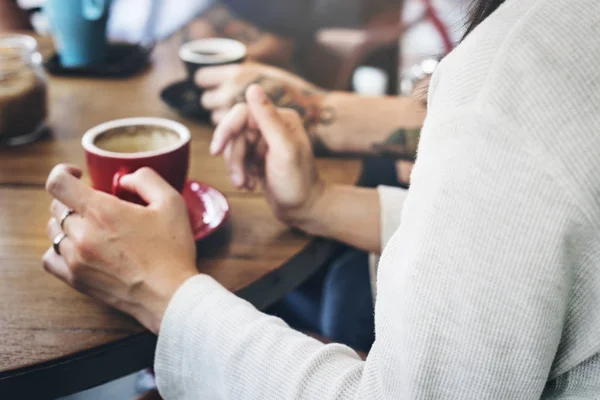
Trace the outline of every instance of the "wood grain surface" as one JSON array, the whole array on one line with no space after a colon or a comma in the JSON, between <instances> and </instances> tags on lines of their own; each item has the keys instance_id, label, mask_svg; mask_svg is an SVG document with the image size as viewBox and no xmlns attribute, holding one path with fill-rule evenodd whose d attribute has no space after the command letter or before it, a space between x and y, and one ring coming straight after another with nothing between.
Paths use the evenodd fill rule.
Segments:
<instances>
[{"instance_id":1,"label":"wood grain surface","mask_svg":"<svg viewBox=\"0 0 600 400\"><path fill-rule=\"evenodd\" d=\"M229 225L218 246L200 247L199 269L213 276L229 289L235 290L246 287L279 268L305 248L312 238L291 230L277 222L259 193L239 192L232 187L223 160L208 156L208 147L213 127L180 117L160 101L159 92L168 84L184 77L184 69L177 57L180 39L176 36L157 46L153 54L151 67L140 75L124 80L114 80L49 77L50 126L51 134L36 143L17 148L0 148L0 382L11 377L11 371L24 371L29 368L75 357L101 346L131 338L143 331L142 327L132 319L81 295L45 273L41 265L41 256L50 245L45 233L50 198L42 187L51 167L60 162L71 162L83 166L83 154L80 144L81 134L95 125L112 119L139 116L159 116L183 122L192 132L192 160L189 176L208 183L225 193L230 202L232 212ZM319 160L320 171L327 180L352 184L360 174L360 163L356 160Z\"/></svg>"}]
</instances>

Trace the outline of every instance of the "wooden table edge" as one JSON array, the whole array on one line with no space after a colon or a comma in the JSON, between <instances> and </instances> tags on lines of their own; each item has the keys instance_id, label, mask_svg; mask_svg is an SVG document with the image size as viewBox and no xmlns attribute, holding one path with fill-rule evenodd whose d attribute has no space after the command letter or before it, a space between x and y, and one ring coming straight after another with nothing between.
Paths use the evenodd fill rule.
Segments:
<instances>
[{"instance_id":1,"label":"wooden table edge","mask_svg":"<svg viewBox=\"0 0 600 400\"><path fill-rule=\"evenodd\" d=\"M0 372L0 394L9 398L19 398L52 399L86 390L152 366L157 338L148 331L121 340L44 363L9 371ZM261 311L283 298L288 293L299 286L324 266L343 249L343 245L328 239L315 238L301 251L278 268L246 287L236 292L238 296L248 301Z\"/></svg>"}]
</instances>

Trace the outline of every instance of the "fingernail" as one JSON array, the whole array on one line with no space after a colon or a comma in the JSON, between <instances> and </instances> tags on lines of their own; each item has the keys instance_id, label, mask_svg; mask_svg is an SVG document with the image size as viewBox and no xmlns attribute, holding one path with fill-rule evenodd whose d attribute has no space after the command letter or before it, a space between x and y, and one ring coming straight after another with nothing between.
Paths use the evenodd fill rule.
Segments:
<instances>
[{"instance_id":1,"label":"fingernail","mask_svg":"<svg viewBox=\"0 0 600 400\"><path fill-rule=\"evenodd\" d=\"M270 101L265 92L260 85L256 84L252 84L252 90L254 90L256 98L261 104L266 105L270 103Z\"/></svg>"},{"instance_id":2,"label":"fingernail","mask_svg":"<svg viewBox=\"0 0 600 400\"><path fill-rule=\"evenodd\" d=\"M218 146L216 142L214 141L212 141L210 145L209 152L210 150L211 155L216 155L218 148Z\"/></svg>"},{"instance_id":3,"label":"fingernail","mask_svg":"<svg viewBox=\"0 0 600 400\"><path fill-rule=\"evenodd\" d=\"M234 174L233 172L232 180L235 186L239 187L240 186L243 184L243 178L241 174L236 172Z\"/></svg>"}]
</instances>

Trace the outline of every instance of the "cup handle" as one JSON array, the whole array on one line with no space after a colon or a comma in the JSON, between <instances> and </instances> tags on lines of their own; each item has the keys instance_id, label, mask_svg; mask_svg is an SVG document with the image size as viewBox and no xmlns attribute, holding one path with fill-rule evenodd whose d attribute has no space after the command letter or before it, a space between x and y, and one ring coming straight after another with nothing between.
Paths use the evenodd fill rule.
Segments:
<instances>
[{"instance_id":1,"label":"cup handle","mask_svg":"<svg viewBox=\"0 0 600 400\"><path fill-rule=\"evenodd\" d=\"M96 21L101 19L108 11L109 5L110 7L111 0L83 0L82 5L83 17L90 21Z\"/></svg>"},{"instance_id":2,"label":"cup handle","mask_svg":"<svg viewBox=\"0 0 600 400\"><path fill-rule=\"evenodd\" d=\"M121 167L113 176L112 186L112 190L111 190L113 195L122 199L126 194L127 193L120 185L120 181L122 177L131 173L131 170L127 167Z\"/></svg>"}]
</instances>

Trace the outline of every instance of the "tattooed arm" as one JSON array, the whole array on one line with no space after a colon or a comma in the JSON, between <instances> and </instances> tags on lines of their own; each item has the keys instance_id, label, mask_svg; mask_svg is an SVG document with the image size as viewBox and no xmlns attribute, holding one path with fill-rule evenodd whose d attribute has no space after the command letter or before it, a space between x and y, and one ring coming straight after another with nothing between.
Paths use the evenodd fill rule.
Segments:
<instances>
[{"instance_id":1,"label":"tattooed arm","mask_svg":"<svg viewBox=\"0 0 600 400\"><path fill-rule=\"evenodd\" d=\"M340 153L381 153L382 144L389 140L395 141L397 148L401 143L402 136L408 146L405 151L415 153L418 140L418 133L425 117L426 109L423 103L411 97L392 97L388 96L368 97L349 93L333 92L324 97L320 107L335 118L318 121L311 129L312 134L320 139L322 145L333 152Z\"/></svg>"},{"instance_id":2,"label":"tattooed arm","mask_svg":"<svg viewBox=\"0 0 600 400\"><path fill-rule=\"evenodd\" d=\"M287 107L295 109L302 117L306 124L311 125L320 117L322 100L327 92L291 73L281 69L255 63L243 63L245 64L216 67L207 67L197 72L196 83L206 89L202 102L203 106L213 112L213 122L218 124L235 103L245 101L244 96L247 87L254 83L259 83L278 107Z\"/></svg>"},{"instance_id":3,"label":"tattooed arm","mask_svg":"<svg viewBox=\"0 0 600 400\"><path fill-rule=\"evenodd\" d=\"M248 48L248 56L250 59L276 65L288 65L292 57L294 50L294 44L293 40L276 35L276 34L264 31L241 18L226 7L222 5L216 5L207 11L197 20L190 24L190 35L194 38L211 36L231 38L243 42Z\"/></svg>"},{"instance_id":4,"label":"tattooed arm","mask_svg":"<svg viewBox=\"0 0 600 400\"><path fill-rule=\"evenodd\" d=\"M420 136L420 129L425 113L422 104L410 98L394 97L369 97L339 92L329 92L316 88L296 88L287 86L275 79L262 75L253 82L261 85L274 103L280 107L291 108L298 112L304 121L307 132L310 136L316 151L320 153L352 153L363 154L376 153L406 160L414 160ZM243 94L238 98L238 102L244 101Z\"/></svg>"},{"instance_id":5,"label":"tattooed arm","mask_svg":"<svg viewBox=\"0 0 600 400\"><path fill-rule=\"evenodd\" d=\"M196 76L197 83L207 89L202 100L204 106L213 111L213 121L219 123L233 105L244 100L245 89L252 83L259 83L279 107L293 108L299 113L318 153L381 153L381 145L394 133L401 129L405 129L405 138L413 148L418 140L418 129L422 125L425 115L425 106L420 100L409 97L365 97L350 93L325 91L286 71L258 64L248 63L247 64L203 69ZM396 148L400 144L396 133ZM406 150L414 152L414 148Z\"/></svg>"}]
</instances>

